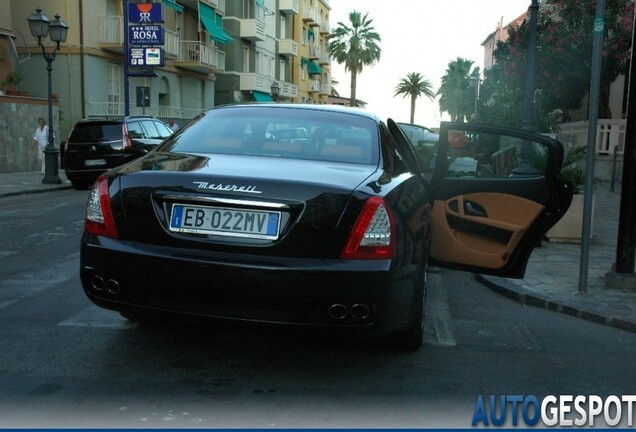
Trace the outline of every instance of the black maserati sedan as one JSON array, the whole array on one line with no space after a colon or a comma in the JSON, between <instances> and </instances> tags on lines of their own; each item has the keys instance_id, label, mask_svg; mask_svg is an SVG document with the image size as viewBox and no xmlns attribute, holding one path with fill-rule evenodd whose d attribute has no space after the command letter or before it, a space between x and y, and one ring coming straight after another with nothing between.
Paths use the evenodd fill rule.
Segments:
<instances>
[{"instance_id":1,"label":"black maserati sedan","mask_svg":"<svg viewBox=\"0 0 636 432\"><path fill-rule=\"evenodd\" d=\"M89 195L81 247L80 277L86 294L96 305L117 311L131 320L160 315L207 318L324 328L362 336L386 335L401 348L414 350L422 345L428 264L508 277L522 277L532 249L569 206L572 191L559 175L564 152L555 139L523 131L466 123L441 123L440 137L433 159L422 165L407 137L391 118L385 121L366 111L333 106L270 103L221 106L203 113L145 156L103 174L93 185Z\"/></svg>"}]
</instances>

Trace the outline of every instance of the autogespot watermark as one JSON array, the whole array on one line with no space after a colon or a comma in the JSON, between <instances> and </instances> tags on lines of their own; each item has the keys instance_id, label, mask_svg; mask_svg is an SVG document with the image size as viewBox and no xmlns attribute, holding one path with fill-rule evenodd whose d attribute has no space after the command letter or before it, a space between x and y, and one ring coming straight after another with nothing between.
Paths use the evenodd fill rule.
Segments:
<instances>
[{"instance_id":1,"label":"autogespot watermark","mask_svg":"<svg viewBox=\"0 0 636 432\"><path fill-rule=\"evenodd\" d=\"M604 398L597 395L548 395L542 398L532 395L513 395L485 396L480 395L477 400L472 421L472 426L482 427L518 426L575 427L607 426L612 427L622 425L633 427L634 423L634 404L636 400L636 395L609 396Z\"/></svg>"}]
</instances>

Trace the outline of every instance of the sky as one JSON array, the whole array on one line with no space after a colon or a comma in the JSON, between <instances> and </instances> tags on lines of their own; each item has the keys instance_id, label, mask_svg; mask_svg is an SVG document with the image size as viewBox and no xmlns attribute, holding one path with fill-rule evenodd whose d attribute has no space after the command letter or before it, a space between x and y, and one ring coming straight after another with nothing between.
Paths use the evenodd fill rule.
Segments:
<instances>
[{"instance_id":1,"label":"sky","mask_svg":"<svg viewBox=\"0 0 636 432\"><path fill-rule=\"evenodd\" d=\"M367 102L367 109L378 114L383 118L390 117L397 121L410 122L410 97L394 96L398 82L410 72L418 72L431 82L436 93L449 62L459 57L474 61L483 71L484 50L481 44L495 30L502 19L505 25L524 13L531 4L530 0L330 0L330 25L332 30L341 22L349 24L349 13L354 10L367 13L372 25L382 38L380 45L382 52L380 61L373 66L365 67L357 79L357 98ZM439 104L424 97L416 100L415 123L431 127L438 127L440 121L449 119L439 114ZM332 78L339 82L335 86L341 96L350 97L350 73L345 71L343 66L332 60L331 67Z\"/></svg>"}]
</instances>

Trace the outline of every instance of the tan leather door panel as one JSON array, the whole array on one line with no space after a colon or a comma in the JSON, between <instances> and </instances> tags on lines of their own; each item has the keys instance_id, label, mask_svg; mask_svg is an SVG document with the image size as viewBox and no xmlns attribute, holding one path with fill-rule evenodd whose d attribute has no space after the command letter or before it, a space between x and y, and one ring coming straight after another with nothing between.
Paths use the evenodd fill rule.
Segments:
<instances>
[{"instance_id":1,"label":"tan leather door panel","mask_svg":"<svg viewBox=\"0 0 636 432\"><path fill-rule=\"evenodd\" d=\"M437 260L492 269L499 269L503 267L525 233L544 210L544 206L531 200L503 193L472 193L451 198L445 201L435 201L433 208L432 239L431 256Z\"/></svg>"}]
</instances>

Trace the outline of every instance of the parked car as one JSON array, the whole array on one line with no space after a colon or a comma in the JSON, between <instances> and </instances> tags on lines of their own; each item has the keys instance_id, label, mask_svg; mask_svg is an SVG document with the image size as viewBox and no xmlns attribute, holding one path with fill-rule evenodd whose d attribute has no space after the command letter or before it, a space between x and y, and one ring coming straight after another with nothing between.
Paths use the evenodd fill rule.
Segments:
<instances>
[{"instance_id":1,"label":"parked car","mask_svg":"<svg viewBox=\"0 0 636 432\"><path fill-rule=\"evenodd\" d=\"M154 148L173 133L167 124L156 118L144 116L128 116L116 118L88 118L78 121L71 131L64 145L63 154L63 165L67 177L76 189L86 189L103 173L109 169L119 166L143 155Z\"/></svg>"},{"instance_id":2,"label":"parked car","mask_svg":"<svg viewBox=\"0 0 636 432\"><path fill-rule=\"evenodd\" d=\"M398 122L397 124L407 137L411 143L424 168L432 168L432 164L434 160L435 146L439 140L439 134L436 133L430 128L416 124Z\"/></svg>"},{"instance_id":3,"label":"parked car","mask_svg":"<svg viewBox=\"0 0 636 432\"><path fill-rule=\"evenodd\" d=\"M192 121L187 129L171 137L151 153L101 176L90 190L81 245L80 273L84 292L96 305L114 310L133 320L160 314L318 327L365 335L391 335L390 341L405 349L417 349L422 343L428 264L511 277L522 277L532 248L568 207L572 193L558 174L563 152L557 140L527 132L462 123L442 123L437 160L433 178L427 179L409 141L393 120L383 121L368 112L333 106L288 104L248 104L213 108ZM476 144L494 154L499 145L533 145L544 149L550 161L543 172L521 177L497 177L487 156L483 151L473 173L455 171L447 137L451 131L461 131Z\"/></svg>"}]
</instances>

